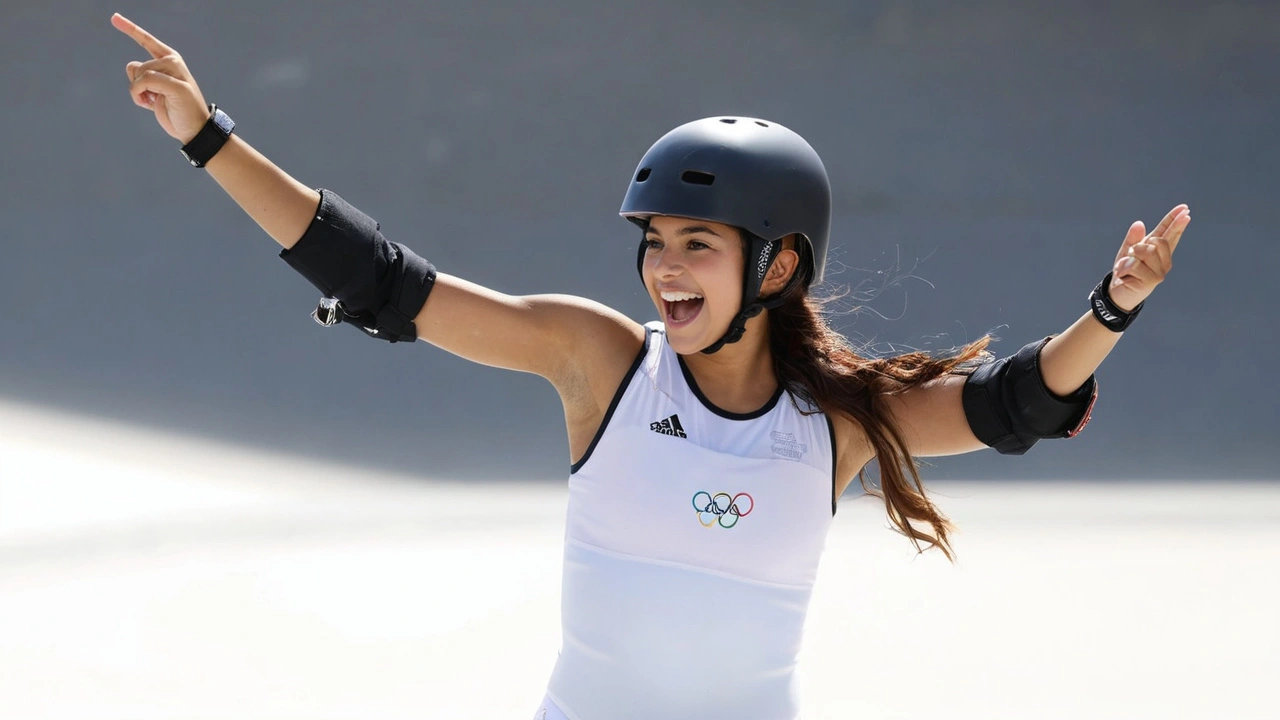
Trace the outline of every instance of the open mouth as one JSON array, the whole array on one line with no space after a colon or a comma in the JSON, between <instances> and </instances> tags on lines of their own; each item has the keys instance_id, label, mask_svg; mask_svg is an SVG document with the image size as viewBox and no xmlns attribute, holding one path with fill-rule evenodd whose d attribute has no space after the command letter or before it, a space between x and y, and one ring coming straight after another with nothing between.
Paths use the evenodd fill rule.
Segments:
<instances>
[{"instance_id":1,"label":"open mouth","mask_svg":"<svg viewBox=\"0 0 1280 720\"><path fill-rule=\"evenodd\" d=\"M704 303L704 298L696 293L677 291L663 291L661 295L664 305L667 324L673 326L682 326L691 322L699 315Z\"/></svg>"}]
</instances>

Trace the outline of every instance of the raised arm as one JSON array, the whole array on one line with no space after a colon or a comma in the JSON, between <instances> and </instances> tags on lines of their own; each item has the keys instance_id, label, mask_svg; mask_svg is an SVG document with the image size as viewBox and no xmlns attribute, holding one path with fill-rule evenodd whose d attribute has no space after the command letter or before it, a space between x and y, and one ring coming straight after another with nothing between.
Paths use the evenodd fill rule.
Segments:
<instances>
[{"instance_id":1,"label":"raised arm","mask_svg":"<svg viewBox=\"0 0 1280 720\"><path fill-rule=\"evenodd\" d=\"M1117 343L1130 319L1172 268L1172 254L1191 219L1188 206L1178 205L1148 234L1140 221L1131 226L1113 263L1112 271L1090 298L1092 308L1062 333L1024 347L1017 355L987 364L969 376L946 376L886 399L913 455L920 456L958 454L995 446L1001 453L1020 454L1039 438L1073 436L1087 420L1095 391L1093 374Z\"/></svg>"},{"instance_id":2,"label":"raised arm","mask_svg":"<svg viewBox=\"0 0 1280 720\"><path fill-rule=\"evenodd\" d=\"M205 167L218 184L283 248L290 248L300 239L314 215L320 199L319 192L305 186L276 166L233 133L229 140ZM185 145L190 142L205 125L211 115L204 97L181 56L141 27L117 13L111 19L113 26L136 41L151 57L146 61L131 61L126 66L132 99L136 105L153 111L157 121L167 134Z\"/></svg>"},{"instance_id":3,"label":"raised arm","mask_svg":"<svg viewBox=\"0 0 1280 720\"><path fill-rule=\"evenodd\" d=\"M597 303L561 295L513 297L435 271L413 253L382 238L375 222L327 191L324 205L321 192L306 186L285 172L233 132L204 166L213 179L283 248L282 256L302 272L325 262L336 272L346 272L350 258L367 254L365 246L351 247L357 241L402 260L411 255L422 275L421 299L404 313L412 322L412 334L463 357L489 365L535 373L550 379L563 394L581 391L584 382L600 385L607 398L616 385L615 365L625 371L643 339L643 330L637 323ZM118 13L111 18L113 26L134 40L150 55L150 60L129 62L126 67L134 104L152 111L166 133L186 146L210 121L211 111L187 65L175 50ZM347 254L334 260L326 256L325 242L344 243ZM313 283L343 285L340 280L304 273ZM348 237L334 237L333 225L346 227Z\"/></svg>"},{"instance_id":4,"label":"raised arm","mask_svg":"<svg viewBox=\"0 0 1280 720\"><path fill-rule=\"evenodd\" d=\"M1079 388L1096 370L1122 337L1124 323L1109 321L1111 329L1100 320L1118 309L1123 314L1134 313L1172 269L1172 255L1191 220L1189 208L1185 205L1177 205L1169 212L1151 233L1147 234L1141 220L1132 224L1114 260L1112 272L1106 279L1106 298L1115 306L1109 312L1104 301L1101 308L1086 313L1066 330L1049 341L1041 352L1040 364L1046 386L1057 395L1067 395Z\"/></svg>"}]
</instances>

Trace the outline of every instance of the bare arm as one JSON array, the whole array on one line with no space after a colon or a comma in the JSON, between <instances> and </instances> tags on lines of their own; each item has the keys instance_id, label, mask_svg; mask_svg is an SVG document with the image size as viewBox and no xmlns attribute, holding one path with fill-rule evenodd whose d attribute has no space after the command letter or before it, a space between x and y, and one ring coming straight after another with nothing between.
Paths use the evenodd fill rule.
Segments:
<instances>
[{"instance_id":1,"label":"bare arm","mask_svg":"<svg viewBox=\"0 0 1280 720\"><path fill-rule=\"evenodd\" d=\"M234 133L225 145L206 165L206 170L237 204L269 235L285 249L291 248L301 238L314 216L320 201L319 192L304 185L278 167Z\"/></svg>"},{"instance_id":2,"label":"bare arm","mask_svg":"<svg viewBox=\"0 0 1280 720\"><path fill-rule=\"evenodd\" d=\"M1113 302L1122 310L1130 311L1146 299L1172 268L1172 255L1191 218L1189 210L1184 204L1172 209L1150 234L1146 234L1142 222L1135 222L1130 228L1113 264L1113 279L1108 291ZM1123 335L1108 330L1088 312L1065 331L1048 342L1040 354L1041 370L1047 387L1058 396L1066 396L1082 386L1101 364Z\"/></svg>"},{"instance_id":3,"label":"bare arm","mask_svg":"<svg viewBox=\"0 0 1280 720\"><path fill-rule=\"evenodd\" d=\"M535 373L552 380L568 403L577 397L592 405L597 391L611 396L621 370L626 370L644 338L640 325L597 303L561 295L513 297L443 274L414 322L420 337L463 357L489 365ZM320 194L296 180L248 144L235 133L204 167L220 186L283 248L292 248L306 232L319 206ZM151 55L151 60L126 64L131 94L136 105L153 111L159 124L170 136L185 144L195 137L210 115L205 99L180 54L119 14L112 17L112 25L135 41Z\"/></svg>"},{"instance_id":4,"label":"bare arm","mask_svg":"<svg viewBox=\"0 0 1280 720\"><path fill-rule=\"evenodd\" d=\"M206 165L206 170L241 207L281 246L289 249L302 236L319 204L319 194L296 180L268 160L237 135L233 134L227 143ZM136 105L153 111L159 124L172 137L184 144L194 138L210 116L205 99L181 56L142 28L117 13L112 18L113 26L137 42L152 58L146 62L132 61L126 65L131 95Z\"/></svg>"},{"instance_id":5,"label":"bare arm","mask_svg":"<svg viewBox=\"0 0 1280 720\"><path fill-rule=\"evenodd\" d=\"M415 320L420 338L455 354L485 365L534 373L546 378L563 391L569 386L603 374L609 376L600 389L605 397L611 396L618 382L608 373L591 372L591 367L628 367L643 341L645 331L638 323L599 303L568 295L511 296L441 273L429 298Z\"/></svg>"},{"instance_id":6,"label":"bare arm","mask_svg":"<svg viewBox=\"0 0 1280 720\"><path fill-rule=\"evenodd\" d=\"M963 408L962 394L966 377L946 376L886 400L904 435L910 451L917 456L951 455L979 450L987 447L972 433ZM1113 302L1127 312L1145 300L1172 268L1171 255L1191 219L1186 205L1179 205L1171 210L1151 234L1146 234L1142 222L1132 224L1116 257L1109 294ZM1065 397L1080 389L1116 345L1122 335L1108 330L1089 313L1085 314L1064 331L1047 342L1040 351L1039 366L1046 387L1058 397Z\"/></svg>"}]
</instances>

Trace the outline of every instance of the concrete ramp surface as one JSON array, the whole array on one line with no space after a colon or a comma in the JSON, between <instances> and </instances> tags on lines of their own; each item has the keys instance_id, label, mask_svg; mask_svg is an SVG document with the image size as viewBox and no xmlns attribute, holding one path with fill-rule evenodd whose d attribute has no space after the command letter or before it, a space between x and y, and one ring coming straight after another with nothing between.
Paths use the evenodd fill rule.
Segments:
<instances>
[{"instance_id":1,"label":"concrete ramp surface","mask_svg":"<svg viewBox=\"0 0 1280 720\"><path fill-rule=\"evenodd\" d=\"M263 453L11 403L0 407L0 718L528 718L539 701L559 644L559 566L566 491L563 484L430 480L430 458L423 457L423 477L396 476ZM1269 685L1279 676L1280 484L1201 483L937 483L934 496L961 527L954 568L935 553L915 558L907 541L887 530L882 510L873 498L843 498L818 582L801 663L806 718L1275 718Z\"/></svg>"}]
</instances>

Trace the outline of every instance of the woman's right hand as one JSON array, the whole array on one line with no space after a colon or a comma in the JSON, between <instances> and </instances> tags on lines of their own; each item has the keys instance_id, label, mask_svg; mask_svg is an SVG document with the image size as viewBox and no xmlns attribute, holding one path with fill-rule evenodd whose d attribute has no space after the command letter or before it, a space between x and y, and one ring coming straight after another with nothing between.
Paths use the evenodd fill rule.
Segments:
<instances>
[{"instance_id":1,"label":"woman's right hand","mask_svg":"<svg viewBox=\"0 0 1280 720\"><path fill-rule=\"evenodd\" d=\"M116 12L111 19L112 25L133 39L150 54L152 59L144 62L132 61L125 66L130 82L130 93L136 105L153 111L158 122L167 134L185 144L191 141L207 122L211 114L198 86L179 54L133 22Z\"/></svg>"}]
</instances>

